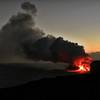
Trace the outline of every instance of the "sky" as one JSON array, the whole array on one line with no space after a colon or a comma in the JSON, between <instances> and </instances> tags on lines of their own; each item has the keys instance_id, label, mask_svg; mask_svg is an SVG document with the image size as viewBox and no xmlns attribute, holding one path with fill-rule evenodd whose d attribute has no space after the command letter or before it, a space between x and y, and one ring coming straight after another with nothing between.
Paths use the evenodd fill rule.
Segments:
<instances>
[{"instance_id":1,"label":"sky","mask_svg":"<svg viewBox=\"0 0 100 100\"><path fill-rule=\"evenodd\" d=\"M29 1L34 4L35 4L38 10L37 16L35 20L36 20L36 26L40 27L46 34L51 34L57 37L61 36L66 40L73 41L71 42L76 42L85 47L86 52L95 52L100 51L100 27L99 29L100 23L100 0L7 0L0 0L0 27L2 27L8 21L10 17L20 11L20 5L25 1Z\"/></svg>"}]
</instances>

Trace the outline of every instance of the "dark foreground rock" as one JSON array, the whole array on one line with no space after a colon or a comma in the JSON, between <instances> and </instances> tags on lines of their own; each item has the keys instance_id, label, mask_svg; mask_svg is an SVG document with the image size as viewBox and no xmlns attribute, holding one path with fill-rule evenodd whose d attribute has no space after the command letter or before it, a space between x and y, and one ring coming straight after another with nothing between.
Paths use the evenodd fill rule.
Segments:
<instances>
[{"instance_id":1,"label":"dark foreground rock","mask_svg":"<svg viewBox=\"0 0 100 100\"><path fill-rule=\"evenodd\" d=\"M35 99L36 97L36 100L38 99L42 100L41 99L45 100L52 99L57 99L61 98L62 100L62 98L67 100L67 99L69 100L73 98L76 99L81 99L79 100L84 99L84 100L87 99L94 99L96 100L100 95L99 93L100 89L100 79L99 74L100 76L100 70L94 69L94 71L92 71L92 73L80 75L70 75L60 76L53 78L46 78L36 81L32 81L28 83L14 87L10 88L5 89L7 90L2 90L1 95L5 97L12 97L27 98L25 97ZM97 62L95 65L96 68L96 66L100 66ZM96 62L93 62L91 66L94 67L94 63ZM97 72L93 73L93 72L97 70Z\"/></svg>"},{"instance_id":2,"label":"dark foreground rock","mask_svg":"<svg viewBox=\"0 0 100 100\"><path fill-rule=\"evenodd\" d=\"M15 97L19 97L23 98L30 97L34 99L35 98L39 99L44 98L42 99L47 100L49 98L56 98L56 99L61 97L62 98L70 98L69 100L74 97L76 99L81 98L79 99L84 98L84 99L91 98L95 98L99 96L98 92L96 91L99 90L99 86L97 82L97 80L95 80L94 76L93 76L89 74L87 75L79 75L71 76L67 76L52 78L47 78L37 81L33 81L26 84L15 87L9 88L6 89L6 91L2 91L2 93L1 94L5 96Z\"/></svg>"}]
</instances>

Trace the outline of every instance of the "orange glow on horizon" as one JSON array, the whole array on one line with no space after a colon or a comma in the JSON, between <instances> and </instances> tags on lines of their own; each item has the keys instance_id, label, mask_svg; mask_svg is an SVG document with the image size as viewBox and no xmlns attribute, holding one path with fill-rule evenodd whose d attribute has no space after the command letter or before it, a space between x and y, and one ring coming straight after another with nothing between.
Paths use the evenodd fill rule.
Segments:
<instances>
[{"instance_id":1,"label":"orange glow on horizon","mask_svg":"<svg viewBox=\"0 0 100 100\"><path fill-rule=\"evenodd\" d=\"M100 52L100 48L99 44L93 43L87 43L89 44L85 44L83 45L85 49L85 52L90 53L96 52Z\"/></svg>"},{"instance_id":2,"label":"orange glow on horizon","mask_svg":"<svg viewBox=\"0 0 100 100\"><path fill-rule=\"evenodd\" d=\"M88 53L100 52L100 48L88 48L86 49L85 47L85 52Z\"/></svg>"}]
</instances>

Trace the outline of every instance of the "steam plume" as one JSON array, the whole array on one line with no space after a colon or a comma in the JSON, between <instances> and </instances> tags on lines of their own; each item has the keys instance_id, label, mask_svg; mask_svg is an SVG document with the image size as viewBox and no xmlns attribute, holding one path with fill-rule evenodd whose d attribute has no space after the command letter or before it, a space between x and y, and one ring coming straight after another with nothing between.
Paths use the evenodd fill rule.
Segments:
<instances>
[{"instance_id":1,"label":"steam plume","mask_svg":"<svg viewBox=\"0 0 100 100\"><path fill-rule=\"evenodd\" d=\"M21 45L22 43L26 43L31 44L32 43L43 36L44 34L44 32L38 28L35 27L34 16L35 12L36 14L36 9L34 5L32 5L29 3L23 3L22 6L23 9L27 10L32 11L32 14L24 12L19 13L16 15L14 15L11 17L6 25L4 25L0 31L0 56L1 60L5 60L5 59L9 60L11 58L19 56L21 57L26 55L23 52L23 50Z\"/></svg>"},{"instance_id":2,"label":"steam plume","mask_svg":"<svg viewBox=\"0 0 100 100\"><path fill-rule=\"evenodd\" d=\"M22 9L29 13L34 14L34 16L37 12L37 10L34 4L32 4L29 2L24 2L21 7L22 7Z\"/></svg>"},{"instance_id":3,"label":"steam plume","mask_svg":"<svg viewBox=\"0 0 100 100\"><path fill-rule=\"evenodd\" d=\"M21 6L21 7L24 11L17 14L18 15L13 15L9 20L7 24L3 26L1 30L0 31L0 60L2 61L9 60L13 60L13 59L18 57L18 59L21 58L26 58L34 60L41 60L57 62L69 62L76 56L85 55L84 47L83 46L79 46L77 43L73 43L68 41L63 40L63 38L61 37L57 38L51 35L45 36L44 38L44 34L46 34L40 29L35 26L35 22L34 19L37 12L35 5L28 2L24 2Z\"/></svg>"}]
</instances>

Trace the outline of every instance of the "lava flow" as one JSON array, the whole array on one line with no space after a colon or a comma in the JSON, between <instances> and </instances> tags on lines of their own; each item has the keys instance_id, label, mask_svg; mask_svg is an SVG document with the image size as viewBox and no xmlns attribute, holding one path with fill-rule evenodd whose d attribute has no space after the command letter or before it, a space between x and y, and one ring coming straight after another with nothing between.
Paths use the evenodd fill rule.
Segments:
<instances>
[{"instance_id":1,"label":"lava flow","mask_svg":"<svg viewBox=\"0 0 100 100\"><path fill-rule=\"evenodd\" d=\"M82 74L90 72L90 65L92 62L92 58L88 56L84 56L86 57L78 57L73 60L73 62L72 66L79 68L75 70L75 69L70 70L66 70L69 72L73 72L77 73Z\"/></svg>"}]
</instances>

